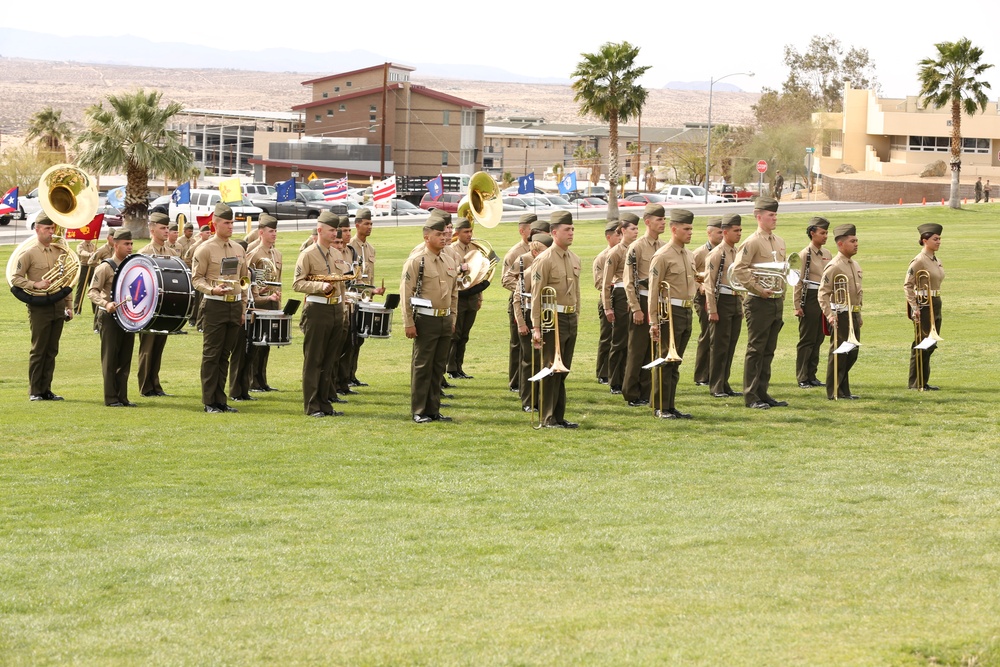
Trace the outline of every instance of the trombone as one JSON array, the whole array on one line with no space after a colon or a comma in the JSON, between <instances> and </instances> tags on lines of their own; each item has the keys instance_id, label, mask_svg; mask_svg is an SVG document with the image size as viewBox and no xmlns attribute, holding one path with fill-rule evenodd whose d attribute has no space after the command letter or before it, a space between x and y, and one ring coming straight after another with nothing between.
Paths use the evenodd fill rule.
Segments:
<instances>
[{"instance_id":1,"label":"trombone","mask_svg":"<svg viewBox=\"0 0 1000 667\"><path fill-rule=\"evenodd\" d=\"M915 296L917 304L917 313L925 306L929 308L929 332L927 336L923 336L921 321L919 314L914 320L914 363L918 391L925 391L926 378L924 350L939 341L943 340L937 332L933 302L930 287L930 276L928 270L918 270L914 276Z\"/></svg>"},{"instance_id":2,"label":"trombone","mask_svg":"<svg viewBox=\"0 0 1000 667\"><path fill-rule=\"evenodd\" d=\"M654 381L658 396L659 407L653 405L654 415L657 410L662 414L663 403L662 370L662 363L680 363L683 359L676 350L674 321L672 315L671 293L670 286L666 281L661 281L656 295L657 309L657 326L655 333L651 327L652 349L657 357L644 367L653 369L655 376ZM664 357L662 349L662 336L659 331L660 326L664 322L668 323L669 331L668 350ZM666 297L662 296L665 291Z\"/></svg>"},{"instance_id":3,"label":"trombone","mask_svg":"<svg viewBox=\"0 0 1000 667\"><path fill-rule=\"evenodd\" d=\"M848 276L844 273L835 275L833 282L833 302L836 306L835 312L846 312L848 316L848 336L844 343L836 345L839 338L838 331L839 316L834 318L832 337L832 345L836 346L833 351L834 373L834 400L839 400L839 370L838 358L840 354L849 352L860 345L860 341L856 338L853 320L853 308L850 297Z\"/></svg>"},{"instance_id":4,"label":"trombone","mask_svg":"<svg viewBox=\"0 0 1000 667\"><path fill-rule=\"evenodd\" d=\"M541 289L540 316L540 328L543 333L542 343L539 352L540 358L544 345L544 332L554 331L555 347L553 362L549 367L543 368L529 378L529 382L536 383L555 373L569 373L570 369L566 367L561 358L561 349L559 337L557 296L555 288L548 286ZM532 413L529 419L534 429L542 428L541 419L542 406L544 398L544 384L540 384L538 392L538 418ZM533 383L531 395L532 407L535 403L535 389ZM534 371L535 352L532 352L532 371Z\"/></svg>"}]
</instances>

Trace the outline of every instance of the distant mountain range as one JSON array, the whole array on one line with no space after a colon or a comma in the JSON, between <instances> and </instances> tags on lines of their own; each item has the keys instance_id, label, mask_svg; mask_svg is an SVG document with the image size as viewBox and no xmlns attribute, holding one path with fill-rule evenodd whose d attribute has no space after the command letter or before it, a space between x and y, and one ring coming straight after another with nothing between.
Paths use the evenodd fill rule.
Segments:
<instances>
[{"instance_id":1,"label":"distant mountain range","mask_svg":"<svg viewBox=\"0 0 1000 667\"><path fill-rule=\"evenodd\" d=\"M135 36L101 37L63 37L23 30L9 29L0 32L0 56L9 58L147 67L230 69L270 72L317 72L348 71L367 67L387 60L386 55L362 50L339 52L315 53L282 48L231 51L189 44L155 42ZM570 78L536 77L513 73L500 68L479 65L401 62L416 68L421 78L447 78L478 81L565 85L571 84ZM672 81L662 87L674 90L709 90L709 82L682 82ZM739 87L726 83L715 85L714 90L728 92L743 92Z\"/></svg>"}]
</instances>

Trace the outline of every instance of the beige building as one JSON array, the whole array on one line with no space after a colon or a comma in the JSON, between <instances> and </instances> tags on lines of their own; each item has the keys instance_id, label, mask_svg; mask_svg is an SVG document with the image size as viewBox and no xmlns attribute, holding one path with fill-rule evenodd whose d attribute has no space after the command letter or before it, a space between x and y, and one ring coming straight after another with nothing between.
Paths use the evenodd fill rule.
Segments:
<instances>
[{"instance_id":1,"label":"beige building","mask_svg":"<svg viewBox=\"0 0 1000 667\"><path fill-rule=\"evenodd\" d=\"M814 119L823 131L822 145L816 146L814 172L818 175L835 174L842 164L848 164L857 171L892 177L896 176L919 175L926 165L938 160L950 161L951 108L926 108L918 96L909 96L904 99L877 98L873 91L856 89L846 86L844 96L844 112L814 114ZM1000 145L1000 115L997 104L991 101L984 113L962 117L961 131L963 139L962 166L963 181L968 177L1000 177L1000 157L994 147Z\"/></svg>"}]
</instances>

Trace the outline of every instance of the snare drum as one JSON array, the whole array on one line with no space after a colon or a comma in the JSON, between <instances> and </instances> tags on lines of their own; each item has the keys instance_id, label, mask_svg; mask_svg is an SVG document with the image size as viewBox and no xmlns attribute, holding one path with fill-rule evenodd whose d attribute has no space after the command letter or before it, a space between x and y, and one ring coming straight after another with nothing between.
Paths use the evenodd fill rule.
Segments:
<instances>
[{"instance_id":1,"label":"snare drum","mask_svg":"<svg viewBox=\"0 0 1000 667\"><path fill-rule=\"evenodd\" d=\"M290 327L291 317L280 310L273 310L251 309L248 314L246 321L247 336L252 345L259 346L282 346L290 344Z\"/></svg>"},{"instance_id":2,"label":"snare drum","mask_svg":"<svg viewBox=\"0 0 1000 667\"><path fill-rule=\"evenodd\" d=\"M384 304L372 302L361 302L356 304L356 311L354 319L355 333L359 338L390 338L393 309L386 308Z\"/></svg>"},{"instance_id":3,"label":"snare drum","mask_svg":"<svg viewBox=\"0 0 1000 667\"><path fill-rule=\"evenodd\" d=\"M113 315L123 330L130 332L169 334L181 331L191 316L194 302L191 278L188 268L180 258L134 254L123 260L116 270L112 287L113 301L122 305L115 310Z\"/></svg>"}]
</instances>

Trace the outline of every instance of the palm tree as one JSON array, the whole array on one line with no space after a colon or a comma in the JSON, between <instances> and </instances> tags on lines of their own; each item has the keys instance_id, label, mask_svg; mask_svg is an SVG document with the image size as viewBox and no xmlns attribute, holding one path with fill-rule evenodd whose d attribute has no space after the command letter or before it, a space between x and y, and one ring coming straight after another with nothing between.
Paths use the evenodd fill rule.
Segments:
<instances>
[{"instance_id":1,"label":"palm tree","mask_svg":"<svg viewBox=\"0 0 1000 667\"><path fill-rule=\"evenodd\" d=\"M574 100L580 103L580 114L596 116L609 124L609 181L610 187L608 215L617 217L617 192L619 171L618 158L618 124L638 115L645 103L648 91L638 84L638 79L651 67L634 65L639 49L626 41L619 43L605 43L596 54L584 53L572 75L574 79L572 86L576 92Z\"/></svg>"},{"instance_id":2,"label":"palm tree","mask_svg":"<svg viewBox=\"0 0 1000 667\"><path fill-rule=\"evenodd\" d=\"M47 150L51 152L62 151L66 159L68 144L72 136L72 131L68 122L61 120L62 110L55 110L50 106L33 114L30 120L27 133L28 140L37 142Z\"/></svg>"},{"instance_id":3,"label":"palm tree","mask_svg":"<svg viewBox=\"0 0 1000 667\"><path fill-rule=\"evenodd\" d=\"M951 169L950 208L960 209L959 192L962 141L961 134L962 111L973 117L977 110L984 112L989 101L985 91L990 89L990 84L980 78L992 65L979 63L983 50L973 46L966 37L956 42L944 42L936 44L937 58L926 58L920 61L919 77L921 84L920 94L926 103L938 108L950 105L952 126L951 149Z\"/></svg>"},{"instance_id":4,"label":"palm tree","mask_svg":"<svg viewBox=\"0 0 1000 667\"><path fill-rule=\"evenodd\" d=\"M148 180L151 173L174 174L188 174L192 165L192 154L180 143L177 133L167 129L167 123L184 108L174 101L161 108L160 103L162 94L158 92L147 93L141 89L135 92L108 96L108 109L102 103L91 107L86 111L87 127L78 140L82 148L78 158L79 167L98 173L119 173L124 170L126 177L125 215L128 226L134 234L144 238L146 232L145 222L148 212Z\"/></svg>"}]
</instances>

